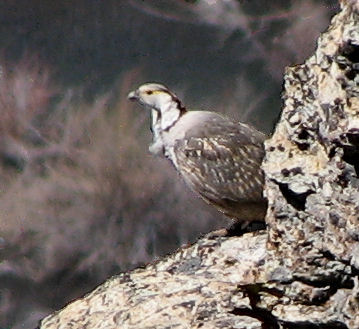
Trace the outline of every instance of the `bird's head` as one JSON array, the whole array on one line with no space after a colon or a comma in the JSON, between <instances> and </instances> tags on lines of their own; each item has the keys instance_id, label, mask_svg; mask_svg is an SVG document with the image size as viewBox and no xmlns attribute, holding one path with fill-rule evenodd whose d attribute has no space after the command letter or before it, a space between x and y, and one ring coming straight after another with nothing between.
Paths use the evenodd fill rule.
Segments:
<instances>
[{"instance_id":1,"label":"bird's head","mask_svg":"<svg viewBox=\"0 0 359 329\"><path fill-rule=\"evenodd\" d=\"M142 105L151 109L161 112L167 111L170 104L173 108L173 105L180 110L184 110L184 109L180 101L175 94L170 91L167 87L161 84L155 83L147 83L142 85L138 88L128 94L128 99L139 102Z\"/></svg>"},{"instance_id":2,"label":"bird's head","mask_svg":"<svg viewBox=\"0 0 359 329\"><path fill-rule=\"evenodd\" d=\"M152 130L161 129L162 131L170 129L186 111L185 107L181 103L177 96L173 93L165 86L157 83L147 83L142 85L137 89L128 94L128 98L133 101L137 101L146 108L150 109L152 113Z\"/></svg>"}]
</instances>

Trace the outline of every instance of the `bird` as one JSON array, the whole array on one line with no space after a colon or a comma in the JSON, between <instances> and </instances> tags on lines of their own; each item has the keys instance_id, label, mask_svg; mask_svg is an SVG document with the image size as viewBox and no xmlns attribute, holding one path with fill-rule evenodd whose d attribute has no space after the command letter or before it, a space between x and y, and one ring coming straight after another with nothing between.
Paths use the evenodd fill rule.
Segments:
<instances>
[{"instance_id":1,"label":"bird","mask_svg":"<svg viewBox=\"0 0 359 329\"><path fill-rule=\"evenodd\" d=\"M174 93L164 85L157 83L145 83L128 94L128 99L137 102L151 113L151 129L153 138L149 148L150 153L169 159L187 185L205 201L233 220L235 225L244 228L253 222L263 222L267 207L267 202L263 195L264 174L261 168L261 163L264 157L264 142L266 135L253 127L244 123L236 122L221 114L215 112L202 110L188 110Z\"/></svg>"}]
</instances>

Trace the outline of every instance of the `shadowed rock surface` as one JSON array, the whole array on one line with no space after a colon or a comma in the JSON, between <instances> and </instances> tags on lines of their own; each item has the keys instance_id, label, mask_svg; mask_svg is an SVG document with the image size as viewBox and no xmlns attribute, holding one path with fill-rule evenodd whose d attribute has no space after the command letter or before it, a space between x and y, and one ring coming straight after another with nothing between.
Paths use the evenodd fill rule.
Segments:
<instances>
[{"instance_id":1,"label":"shadowed rock surface","mask_svg":"<svg viewBox=\"0 0 359 329\"><path fill-rule=\"evenodd\" d=\"M269 203L267 218L268 230L237 237L202 239L192 246L182 248L166 258L140 269L113 277L85 297L70 304L62 310L42 320L41 328L260 328L359 328L359 194L357 173L359 156L359 2L342 0L342 11L334 17L328 31L321 35L316 53L303 64L288 68L285 75L283 112L273 135L266 143L266 156L263 166L266 176L266 193Z\"/></svg>"}]
</instances>

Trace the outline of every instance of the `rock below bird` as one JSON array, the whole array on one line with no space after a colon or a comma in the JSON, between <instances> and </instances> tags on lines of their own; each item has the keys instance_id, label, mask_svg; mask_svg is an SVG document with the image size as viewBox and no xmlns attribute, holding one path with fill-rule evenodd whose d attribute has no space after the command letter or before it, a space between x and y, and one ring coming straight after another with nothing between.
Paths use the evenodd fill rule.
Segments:
<instances>
[{"instance_id":1,"label":"rock below bird","mask_svg":"<svg viewBox=\"0 0 359 329\"><path fill-rule=\"evenodd\" d=\"M153 135L153 141L148 150L153 154L163 156L169 159L191 189L198 194L208 203L212 205L229 217L235 220L235 226L239 223L244 227L254 221L264 221L267 204L263 196L264 175L260 167L264 154L263 142L267 136L249 125L234 122L218 113L206 111L188 111L174 93L164 86L156 83L146 83L128 94L128 99L138 102L151 112L151 128Z\"/></svg>"}]
</instances>

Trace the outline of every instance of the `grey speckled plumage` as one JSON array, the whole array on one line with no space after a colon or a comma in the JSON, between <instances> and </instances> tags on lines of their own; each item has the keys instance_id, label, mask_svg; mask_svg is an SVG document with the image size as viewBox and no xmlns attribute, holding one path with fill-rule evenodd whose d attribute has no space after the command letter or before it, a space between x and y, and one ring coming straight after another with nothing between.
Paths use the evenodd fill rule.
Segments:
<instances>
[{"instance_id":1,"label":"grey speckled plumage","mask_svg":"<svg viewBox=\"0 0 359 329\"><path fill-rule=\"evenodd\" d=\"M175 95L164 86L156 83L149 83L143 85L128 95L129 99L137 101L151 111L152 120L151 127L153 134L153 142L150 147L151 154L163 155L170 159L189 187L196 192L206 201L214 206L228 216L242 223L248 223L252 221L263 220L266 209L266 202L263 196L264 175L260 167L264 154L263 142L266 136L252 127L241 123L236 123L225 117L214 112L202 111L187 111Z\"/></svg>"}]
</instances>

